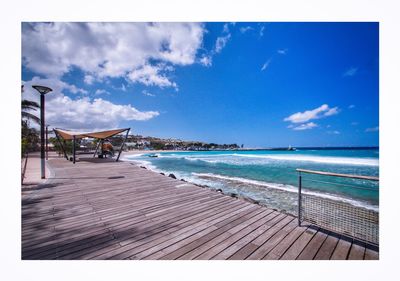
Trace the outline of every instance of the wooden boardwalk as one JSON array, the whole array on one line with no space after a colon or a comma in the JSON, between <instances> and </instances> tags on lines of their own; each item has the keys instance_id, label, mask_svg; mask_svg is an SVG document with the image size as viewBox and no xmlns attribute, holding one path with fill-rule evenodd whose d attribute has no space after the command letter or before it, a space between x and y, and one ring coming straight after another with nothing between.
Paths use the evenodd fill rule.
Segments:
<instances>
[{"instance_id":1,"label":"wooden boardwalk","mask_svg":"<svg viewBox=\"0 0 400 281\"><path fill-rule=\"evenodd\" d=\"M179 259L227 259L232 260L291 259L378 259L378 250L366 245L321 229L311 226L298 227L296 218L268 208L181 181L146 170L126 162L115 162L82 160L74 165L64 159L52 159L48 162L52 172L52 179L45 184L22 191L22 260L42 259L162 259L166 260Z\"/></svg>"}]
</instances>

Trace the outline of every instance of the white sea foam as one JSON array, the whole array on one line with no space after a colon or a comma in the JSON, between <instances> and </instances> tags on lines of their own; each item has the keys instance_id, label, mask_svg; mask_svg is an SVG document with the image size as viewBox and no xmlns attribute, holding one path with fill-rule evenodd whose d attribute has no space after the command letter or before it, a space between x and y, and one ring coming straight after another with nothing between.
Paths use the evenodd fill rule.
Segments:
<instances>
[{"instance_id":1,"label":"white sea foam","mask_svg":"<svg viewBox=\"0 0 400 281\"><path fill-rule=\"evenodd\" d=\"M191 173L195 176L201 177L212 178L221 180L226 181L232 181L251 185L260 186L268 188L280 190L293 193L298 193L298 188L294 186L285 184L271 183L254 180L247 179L238 177L229 177L221 175L209 173ZM303 191L302 193L306 194L320 197L332 200L348 203L354 206L361 207L375 211L379 211L379 207L363 202L357 200L351 199L337 195L312 191Z\"/></svg>"},{"instance_id":2,"label":"white sea foam","mask_svg":"<svg viewBox=\"0 0 400 281\"><path fill-rule=\"evenodd\" d=\"M322 163L330 164L353 165L379 166L379 160L374 158L364 158L342 157L327 157L323 156L301 155L264 155L242 154L232 154L239 157L261 158L266 159L280 160L287 161L302 161Z\"/></svg>"},{"instance_id":3,"label":"white sea foam","mask_svg":"<svg viewBox=\"0 0 400 281\"><path fill-rule=\"evenodd\" d=\"M310 162L327 164L344 165L367 166L379 166L379 159L373 158L347 157L320 156L308 155L295 155L283 154L279 155L257 154L249 154L234 153L230 154L212 154L208 155L204 154L194 155L196 156L175 154L165 155L159 154L159 158L164 158L179 159L191 161L201 161L212 164L219 163L223 163L237 165L259 164L268 163L269 160L276 161L287 161Z\"/></svg>"}]
</instances>

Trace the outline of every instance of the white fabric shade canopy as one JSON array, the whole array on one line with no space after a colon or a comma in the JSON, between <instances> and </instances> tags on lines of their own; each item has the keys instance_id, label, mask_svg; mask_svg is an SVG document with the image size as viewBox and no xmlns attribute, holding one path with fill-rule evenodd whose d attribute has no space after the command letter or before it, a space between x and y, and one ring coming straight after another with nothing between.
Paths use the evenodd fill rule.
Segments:
<instances>
[{"instance_id":1,"label":"white fabric shade canopy","mask_svg":"<svg viewBox=\"0 0 400 281\"><path fill-rule=\"evenodd\" d=\"M113 136L129 129L130 128L124 128L122 129L116 129L104 131L90 132L79 132L64 130L58 129L54 129L55 132L59 135L65 140L72 140L75 135L75 139L79 139L87 137L102 139L104 139Z\"/></svg>"}]
</instances>

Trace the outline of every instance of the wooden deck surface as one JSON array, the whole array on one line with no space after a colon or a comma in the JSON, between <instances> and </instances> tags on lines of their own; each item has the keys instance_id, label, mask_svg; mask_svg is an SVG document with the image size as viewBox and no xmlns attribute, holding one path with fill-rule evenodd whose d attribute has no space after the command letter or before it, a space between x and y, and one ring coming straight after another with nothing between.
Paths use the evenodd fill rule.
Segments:
<instances>
[{"instance_id":1,"label":"wooden deck surface","mask_svg":"<svg viewBox=\"0 0 400 281\"><path fill-rule=\"evenodd\" d=\"M146 170L127 162L89 161L82 160L74 165L62 158L48 160L53 177L46 184L22 190L22 260L43 259L157 259L170 260L207 259L250 260L273 259L379 259L378 250L348 238L310 226L298 227L295 217L205 188L197 186Z\"/></svg>"}]
</instances>

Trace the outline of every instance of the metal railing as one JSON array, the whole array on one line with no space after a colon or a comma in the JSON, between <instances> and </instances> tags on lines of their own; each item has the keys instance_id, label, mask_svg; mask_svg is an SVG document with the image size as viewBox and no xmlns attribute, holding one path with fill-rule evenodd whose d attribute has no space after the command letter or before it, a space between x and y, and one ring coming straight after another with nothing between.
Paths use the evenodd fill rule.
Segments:
<instances>
[{"instance_id":1,"label":"metal railing","mask_svg":"<svg viewBox=\"0 0 400 281\"><path fill-rule=\"evenodd\" d=\"M369 209L349 203L344 200L335 200L327 196L320 196L314 192L304 192L303 173L322 176L335 177L368 181L379 181L379 177L342 174L300 169L295 169L299 173L298 186L298 223L300 227L302 222L306 221L320 227L337 233L346 235L374 244L379 244L379 211L373 209ZM359 189L365 192L378 192L378 188L371 188L363 186L329 181L305 179L309 181L320 184L338 185L342 187L347 187Z\"/></svg>"}]
</instances>

